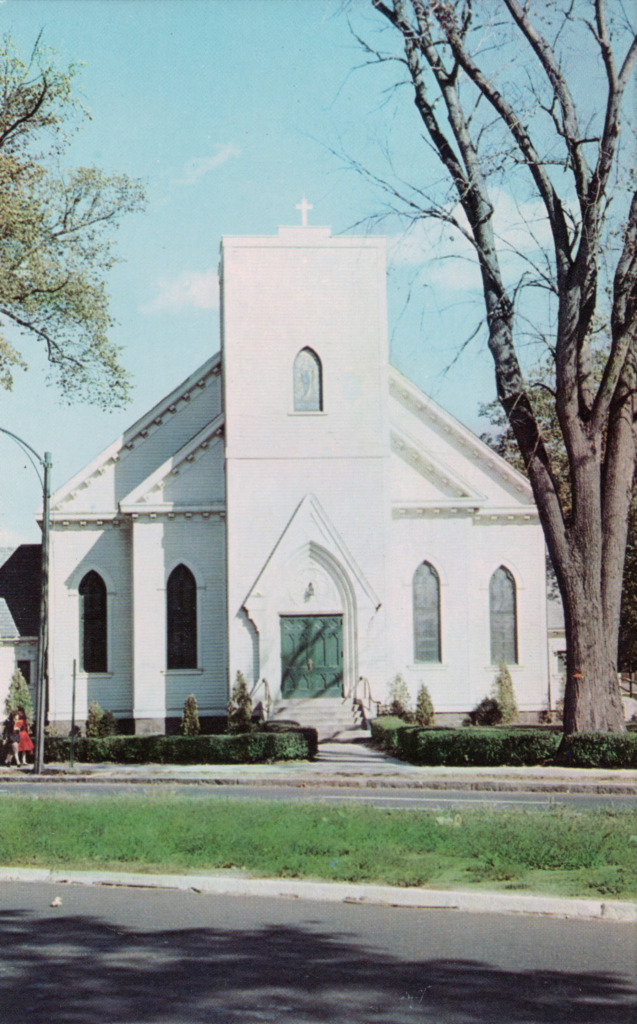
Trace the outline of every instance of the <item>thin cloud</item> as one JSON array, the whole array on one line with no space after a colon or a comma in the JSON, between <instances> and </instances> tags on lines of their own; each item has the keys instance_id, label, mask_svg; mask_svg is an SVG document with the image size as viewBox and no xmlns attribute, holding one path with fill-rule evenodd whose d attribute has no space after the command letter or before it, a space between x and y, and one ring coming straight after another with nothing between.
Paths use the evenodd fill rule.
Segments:
<instances>
[{"instance_id":1,"label":"thin cloud","mask_svg":"<svg viewBox=\"0 0 637 1024\"><path fill-rule=\"evenodd\" d=\"M428 284L451 292L482 289L475 251L466 238L450 224L435 218L423 218L412 223L405 233L388 238L388 253L394 267L424 267ZM545 271L544 252L551 247L550 226L541 202L535 198L520 202L503 190L497 189L491 192L495 208L494 226L502 270L506 283L513 284L524 270L528 272L534 261ZM449 211L463 228L469 230L463 210L458 206Z\"/></svg>"},{"instance_id":2,"label":"thin cloud","mask_svg":"<svg viewBox=\"0 0 637 1024\"><path fill-rule=\"evenodd\" d=\"M141 313L151 314L162 312L181 311L185 309L206 310L217 309L219 305L219 281L217 273L213 269L203 272L183 272L173 279L163 278L158 281L158 293L152 301L140 308Z\"/></svg>"},{"instance_id":3,"label":"thin cloud","mask_svg":"<svg viewBox=\"0 0 637 1024\"><path fill-rule=\"evenodd\" d=\"M181 177L176 180L177 185L192 186L211 171L215 170L233 158L237 158L242 154L240 149L233 141L225 144L217 144L213 155L206 157L196 157L187 162L183 167Z\"/></svg>"}]
</instances>

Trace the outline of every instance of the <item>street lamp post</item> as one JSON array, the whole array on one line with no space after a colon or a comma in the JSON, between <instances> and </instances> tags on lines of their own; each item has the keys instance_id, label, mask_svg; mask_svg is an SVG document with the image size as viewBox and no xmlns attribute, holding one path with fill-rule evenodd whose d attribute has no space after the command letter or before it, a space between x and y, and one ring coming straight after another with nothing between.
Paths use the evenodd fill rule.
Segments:
<instances>
[{"instance_id":1,"label":"street lamp post","mask_svg":"<svg viewBox=\"0 0 637 1024\"><path fill-rule=\"evenodd\" d=\"M50 508L50 478L52 466L52 457L50 452L45 452L43 458L30 445L11 431L0 427L0 431L15 440L28 456L42 484L43 498L43 512L40 603L38 646L36 676L36 736L34 760L34 774L42 773L44 757L44 738L46 703L46 688L48 657L48 616L49 570ZM32 459L35 458L42 468L42 474Z\"/></svg>"}]
</instances>

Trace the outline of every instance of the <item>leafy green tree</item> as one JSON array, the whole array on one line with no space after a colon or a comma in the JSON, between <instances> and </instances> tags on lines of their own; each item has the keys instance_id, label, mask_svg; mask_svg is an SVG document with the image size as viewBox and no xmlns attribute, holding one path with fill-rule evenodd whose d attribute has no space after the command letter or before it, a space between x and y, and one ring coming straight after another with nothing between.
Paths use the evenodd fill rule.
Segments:
<instances>
[{"instance_id":1,"label":"leafy green tree","mask_svg":"<svg viewBox=\"0 0 637 1024\"><path fill-rule=\"evenodd\" d=\"M141 184L123 175L107 175L96 167L65 168L64 157L72 135L87 114L72 93L78 66L58 67L54 55L38 41L26 64L19 55L7 34L0 41L0 386L11 389L15 368L26 368L25 358L10 338L22 334L42 344L55 382L68 400L78 397L110 407L126 401L130 383L115 346L107 337L114 322L110 315L104 277L115 262L111 235L123 215L142 208L145 196Z\"/></svg>"},{"instance_id":2,"label":"leafy green tree","mask_svg":"<svg viewBox=\"0 0 637 1024\"><path fill-rule=\"evenodd\" d=\"M627 527L637 449L637 195L632 163L625 160L623 142L633 126L620 123L626 93L634 89L637 37L624 5L603 0L501 0L369 0L391 37L391 46L365 44L372 63L392 63L403 87L406 73L419 122L414 129L413 167L427 169L413 185L396 173L389 184L392 206L412 222L433 218L465 246L479 271L485 331L494 366L497 395L525 463L562 599L566 625L567 673L564 707L564 735L585 731L620 732L625 727L617 674L617 648ZM569 471L560 475L530 396L523 370L523 346L531 324L535 340L542 336L555 366L554 404ZM600 316L608 339L601 379L595 384L591 342ZM496 222L506 197L519 214L512 234ZM602 71L603 80L592 88L589 75L571 74L575 65ZM427 150L418 150L423 135Z\"/></svg>"},{"instance_id":3,"label":"leafy green tree","mask_svg":"<svg viewBox=\"0 0 637 1024\"><path fill-rule=\"evenodd\" d=\"M32 724L33 716L33 701L26 680L18 667L12 676L4 707L5 717L7 717L19 708L23 708L26 714L27 722L29 726Z\"/></svg>"}]
</instances>

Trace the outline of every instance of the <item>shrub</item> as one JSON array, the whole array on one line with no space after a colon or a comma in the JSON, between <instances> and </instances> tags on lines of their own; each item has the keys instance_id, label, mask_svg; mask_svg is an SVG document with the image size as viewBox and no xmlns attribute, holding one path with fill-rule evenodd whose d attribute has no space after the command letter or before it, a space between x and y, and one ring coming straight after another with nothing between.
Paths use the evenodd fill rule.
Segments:
<instances>
[{"instance_id":1,"label":"shrub","mask_svg":"<svg viewBox=\"0 0 637 1024\"><path fill-rule=\"evenodd\" d=\"M261 731L277 733L277 734L290 733L301 733L304 737L308 746L308 753L310 758L315 758L318 752L318 731L313 727L305 726L301 726L297 723L287 722L281 720L265 721L259 727Z\"/></svg>"},{"instance_id":2,"label":"shrub","mask_svg":"<svg viewBox=\"0 0 637 1024\"><path fill-rule=\"evenodd\" d=\"M4 705L5 717L7 717L16 711L21 708L25 711L28 727L32 724L34 711L32 698L27 684L25 678L19 668L16 669L12 676Z\"/></svg>"},{"instance_id":3,"label":"shrub","mask_svg":"<svg viewBox=\"0 0 637 1024\"><path fill-rule=\"evenodd\" d=\"M549 730L495 729L486 728L478 730L447 728L423 728L406 726L401 720L386 718L372 722L372 740L389 753L415 764L426 765L467 766L528 765L542 764L553 761L560 743L560 734Z\"/></svg>"},{"instance_id":4,"label":"shrub","mask_svg":"<svg viewBox=\"0 0 637 1024\"><path fill-rule=\"evenodd\" d=\"M485 697L468 716L469 720L472 725L485 726L491 726L499 724L503 719L502 709L498 701L492 697Z\"/></svg>"},{"instance_id":5,"label":"shrub","mask_svg":"<svg viewBox=\"0 0 637 1024\"><path fill-rule=\"evenodd\" d=\"M145 764L222 764L265 763L281 760L310 759L312 743L316 747L316 730L299 730L280 733L262 731L230 735L170 736L163 735L145 736L78 737L74 742L74 756L77 762L92 763ZM45 741L45 761L68 761L70 752L70 737L46 736Z\"/></svg>"},{"instance_id":6,"label":"shrub","mask_svg":"<svg viewBox=\"0 0 637 1024\"><path fill-rule=\"evenodd\" d=\"M424 683L420 686L417 696L415 718L417 724L423 726L432 726L435 721L435 716L434 707L428 690Z\"/></svg>"},{"instance_id":7,"label":"shrub","mask_svg":"<svg viewBox=\"0 0 637 1024\"><path fill-rule=\"evenodd\" d=\"M235 683L232 690L231 699L228 705L228 717L227 724L228 732L238 733L251 731L252 703L244 676L241 672L237 672Z\"/></svg>"},{"instance_id":8,"label":"shrub","mask_svg":"<svg viewBox=\"0 0 637 1024\"><path fill-rule=\"evenodd\" d=\"M180 734L188 736L198 735L201 730L199 718L197 701L195 696L191 694L186 699L184 703L183 712L180 727Z\"/></svg>"},{"instance_id":9,"label":"shrub","mask_svg":"<svg viewBox=\"0 0 637 1024\"><path fill-rule=\"evenodd\" d=\"M580 733L563 738L558 754L558 763L564 766L583 768L607 768L612 769L637 768L637 732L628 732L623 734L603 733Z\"/></svg>"},{"instance_id":10,"label":"shrub","mask_svg":"<svg viewBox=\"0 0 637 1024\"><path fill-rule=\"evenodd\" d=\"M400 716L384 715L372 720L370 724L371 730L372 742L388 752L393 753L396 751L398 742L398 729L405 727L405 722Z\"/></svg>"},{"instance_id":11,"label":"shrub","mask_svg":"<svg viewBox=\"0 0 637 1024\"><path fill-rule=\"evenodd\" d=\"M496 700L500 707L502 714L501 720L503 725L509 724L515 720L518 716L518 710L511 676L506 664L501 664L493 686L492 697Z\"/></svg>"},{"instance_id":12,"label":"shrub","mask_svg":"<svg viewBox=\"0 0 637 1024\"><path fill-rule=\"evenodd\" d=\"M92 701L89 707L86 723L86 733L87 737L101 738L114 735L117 731L117 724L112 712L107 710L102 709L97 701Z\"/></svg>"},{"instance_id":13,"label":"shrub","mask_svg":"<svg viewBox=\"0 0 637 1024\"><path fill-rule=\"evenodd\" d=\"M389 684L387 690L387 702L390 714L404 718L410 715L410 693L406 682L401 674L397 674Z\"/></svg>"}]
</instances>

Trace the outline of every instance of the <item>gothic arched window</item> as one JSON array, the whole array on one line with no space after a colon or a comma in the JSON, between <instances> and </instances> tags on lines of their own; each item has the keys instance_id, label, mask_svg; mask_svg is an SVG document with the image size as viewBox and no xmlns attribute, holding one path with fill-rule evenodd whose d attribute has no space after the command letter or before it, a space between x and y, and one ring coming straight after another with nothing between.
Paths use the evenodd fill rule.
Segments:
<instances>
[{"instance_id":1,"label":"gothic arched window","mask_svg":"<svg viewBox=\"0 0 637 1024\"><path fill-rule=\"evenodd\" d=\"M429 662L439 663L441 659L440 620L440 586L438 573L430 563L424 562L416 569L413 579L413 612L414 658L415 662Z\"/></svg>"},{"instance_id":2,"label":"gothic arched window","mask_svg":"<svg viewBox=\"0 0 637 1024\"><path fill-rule=\"evenodd\" d=\"M105 583L97 571L91 570L83 578L79 586L80 604L80 637L81 669L86 672L107 672L107 592Z\"/></svg>"},{"instance_id":3,"label":"gothic arched window","mask_svg":"<svg viewBox=\"0 0 637 1024\"><path fill-rule=\"evenodd\" d=\"M293 380L294 390L294 411L302 412L313 411L322 411L323 407L322 378L322 365L318 356L311 348L303 348L298 353L294 362Z\"/></svg>"},{"instance_id":4,"label":"gothic arched window","mask_svg":"<svg viewBox=\"0 0 637 1024\"><path fill-rule=\"evenodd\" d=\"M516 585L512 573L501 565L492 575L489 586L489 600L491 647L491 661L493 665L518 663L517 612Z\"/></svg>"},{"instance_id":5,"label":"gothic arched window","mask_svg":"<svg viewBox=\"0 0 637 1024\"><path fill-rule=\"evenodd\" d=\"M167 669L191 669L197 667L197 596L195 579L191 571L181 563L170 574L167 585Z\"/></svg>"}]
</instances>

